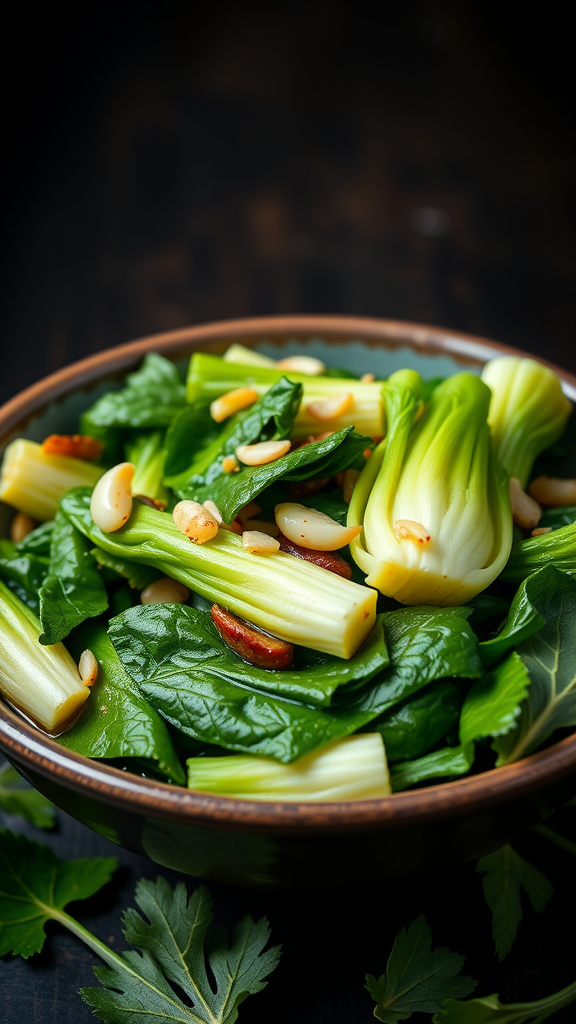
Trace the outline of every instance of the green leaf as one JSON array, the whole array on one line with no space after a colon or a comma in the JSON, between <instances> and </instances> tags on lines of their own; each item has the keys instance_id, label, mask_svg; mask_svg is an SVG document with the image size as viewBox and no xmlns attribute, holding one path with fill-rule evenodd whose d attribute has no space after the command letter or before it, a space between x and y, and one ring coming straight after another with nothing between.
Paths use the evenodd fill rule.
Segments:
<instances>
[{"instance_id":1,"label":"green leaf","mask_svg":"<svg viewBox=\"0 0 576 1024\"><path fill-rule=\"evenodd\" d=\"M464 957L445 948L431 949L431 932L422 915L406 929L402 929L396 937L387 965L386 972L377 980L371 975L366 975L366 986L376 1003L374 1016L385 1024L395 1024L410 1017L415 1012L433 1013L441 1007L443 1001L450 997L454 999L468 995L476 987L477 981L459 974L464 962Z\"/></svg>"},{"instance_id":2,"label":"green leaf","mask_svg":"<svg viewBox=\"0 0 576 1024\"><path fill-rule=\"evenodd\" d=\"M571 1004L576 998L576 981L562 990L540 1000L531 1002L502 1004L497 994L461 1002L450 999L445 1001L441 1009L433 1018L433 1024L541 1024L559 1010Z\"/></svg>"},{"instance_id":3,"label":"green leaf","mask_svg":"<svg viewBox=\"0 0 576 1024\"><path fill-rule=\"evenodd\" d=\"M330 477L350 465L371 443L371 439L354 432L353 427L346 427L321 441L302 446L267 464L256 466L244 466L238 472L230 474L220 473L214 480L207 477L197 486L193 483L177 491L180 497L202 502L209 498L215 501L226 522L230 522L241 508L253 500L264 490L280 479L297 482L314 477Z\"/></svg>"},{"instance_id":4,"label":"green leaf","mask_svg":"<svg viewBox=\"0 0 576 1024\"><path fill-rule=\"evenodd\" d=\"M0 765L0 807L7 814L18 816L39 828L48 829L53 827L55 820L55 809L54 805L25 781L14 768L8 764Z\"/></svg>"},{"instance_id":5,"label":"green leaf","mask_svg":"<svg viewBox=\"0 0 576 1024\"><path fill-rule=\"evenodd\" d=\"M508 845L480 859L477 864L476 871L484 875L483 882L484 895L492 914L492 933L498 958L501 962L512 948L522 916L521 893L524 889L535 912L540 912L551 897L553 890L547 878Z\"/></svg>"},{"instance_id":6,"label":"green leaf","mask_svg":"<svg viewBox=\"0 0 576 1024\"><path fill-rule=\"evenodd\" d=\"M65 862L59 861L50 848L0 828L0 956L10 953L26 958L42 949L45 939L45 925L50 919L63 921L65 907L72 901L85 899L94 894L107 883L118 865L117 858L86 858Z\"/></svg>"},{"instance_id":7,"label":"green leaf","mask_svg":"<svg viewBox=\"0 0 576 1024\"><path fill-rule=\"evenodd\" d=\"M410 609L384 614L365 645L348 662L303 651L298 654L305 658L301 670L274 672L247 666L224 645L206 613L179 605L150 605L130 609L110 623L110 636L124 666L146 698L171 725L200 742L290 762L320 746L355 731L430 682L448 676L473 677L481 673L476 640L465 619L466 611L430 609L417 613ZM391 665L383 670L384 658L380 623L384 623ZM326 704L332 696L331 707L311 707L312 700Z\"/></svg>"},{"instance_id":8,"label":"green leaf","mask_svg":"<svg viewBox=\"0 0 576 1024\"><path fill-rule=\"evenodd\" d=\"M383 737L388 763L419 758L444 738L458 721L462 699L458 686L451 681L443 680L429 686L424 691L394 707L370 724L370 732L378 731Z\"/></svg>"},{"instance_id":9,"label":"green leaf","mask_svg":"<svg viewBox=\"0 0 576 1024\"><path fill-rule=\"evenodd\" d=\"M21 553L48 559L50 554L50 546L52 534L54 527L54 520L48 520L35 528L20 541L16 545L17 550Z\"/></svg>"},{"instance_id":10,"label":"green leaf","mask_svg":"<svg viewBox=\"0 0 576 1024\"><path fill-rule=\"evenodd\" d=\"M523 757L539 747L557 729L576 726L576 634L574 628L576 613L576 579L551 567L550 572L554 574L555 586L539 610L546 621L541 630L520 645L518 652L529 674L531 682L527 698L522 704L520 716L514 729L494 742L499 754L498 764L505 764Z\"/></svg>"},{"instance_id":11,"label":"green leaf","mask_svg":"<svg viewBox=\"0 0 576 1024\"><path fill-rule=\"evenodd\" d=\"M416 759L396 764L391 775L391 786L394 793L435 779L450 778L464 774L471 768L472 762L469 750L460 745L453 747L445 747Z\"/></svg>"},{"instance_id":12,"label":"green leaf","mask_svg":"<svg viewBox=\"0 0 576 1024\"><path fill-rule=\"evenodd\" d=\"M105 587L96 565L90 553L90 543L72 524L62 512L57 512L51 543L49 570L40 590L40 616L43 632L40 637L40 644L52 645L64 639L72 629L87 619L101 614L108 608L108 599Z\"/></svg>"},{"instance_id":13,"label":"green leaf","mask_svg":"<svg viewBox=\"0 0 576 1024\"><path fill-rule=\"evenodd\" d=\"M546 605L555 588L558 574L552 565L547 565L531 575L521 583L514 597L505 621L499 628L495 636L489 640L480 643L479 652L484 665L492 665L512 647L517 647L521 642L537 632L544 625L545 619L541 611Z\"/></svg>"},{"instance_id":14,"label":"green leaf","mask_svg":"<svg viewBox=\"0 0 576 1024\"><path fill-rule=\"evenodd\" d=\"M59 742L66 748L84 756L94 758L135 758L153 761L159 772L177 784L185 784L185 772L179 761L165 723L123 669L103 625L87 621L73 636L69 645L72 654L78 659L82 651L88 648L94 653L99 665L97 680L79 718L72 728L59 737Z\"/></svg>"},{"instance_id":15,"label":"green leaf","mask_svg":"<svg viewBox=\"0 0 576 1024\"><path fill-rule=\"evenodd\" d=\"M210 405L200 400L180 413L173 423L167 435L167 455L165 467L165 483L178 490L194 490L211 485L224 474L222 463L224 456L233 455L239 445L256 443L262 441L283 439L290 434L302 395L302 385L282 377L252 406L220 424L215 423L210 414Z\"/></svg>"},{"instance_id":16,"label":"green leaf","mask_svg":"<svg viewBox=\"0 0 576 1024\"><path fill-rule=\"evenodd\" d=\"M101 427L143 428L164 427L169 425L177 411L186 405L185 388L181 381L179 372L171 361L155 353L149 353L138 370L126 376L127 385L120 390L107 392L89 409L83 414L81 422L82 433L98 435Z\"/></svg>"},{"instance_id":17,"label":"green leaf","mask_svg":"<svg viewBox=\"0 0 576 1024\"><path fill-rule=\"evenodd\" d=\"M11 542L0 538L0 577L15 594L38 616L39 610L39 592L46 576L48 571L48 560L31 554L20 552L17 546Z\"/></svg>"},{"instance_id":18,"label":"green leaf","mask_svg":"<svg viewBox=\"0 0 576 1024\"><path fill-rule=\"evenodd\" d=\"M279 961L280 947L265 948L271 935L266 918L256 922L247 917L236 927L230 944L224 931L218 931L207 938L206 934L212 919L212 900L204 886L197 888L188 900L185 885L179 882L174 889L161 877L155 882L141 880L137 885L135 899L145 918L132 908L124 914L123 931L126 938L139 952L128 952L116 957L109 967L96 968L95 973L104 989L91 988L80 990L84 1000L106 1024L155 1024L159 1021L176 1021L182 1024L231 1024L238 1019L238 1006L249 996L262 990ZM191 1002L187 1006L171 986L177 986Z\"/></svg>"},{"instance_id":19,"label":"green leaf","mask_svg":"<svg viewBox=\"0 0 576 1024\"><path fill-rule=\"evenodd\" d=\"M506 660L485 676L474 682L463 704L460 722L459 738L462 744L470 749L471 758L473 743L487 738L504 736L513 728L521 712L521 705L529 689L530 679L525 666L517 652L512 652Z\"/></svg>"}]
</instances>

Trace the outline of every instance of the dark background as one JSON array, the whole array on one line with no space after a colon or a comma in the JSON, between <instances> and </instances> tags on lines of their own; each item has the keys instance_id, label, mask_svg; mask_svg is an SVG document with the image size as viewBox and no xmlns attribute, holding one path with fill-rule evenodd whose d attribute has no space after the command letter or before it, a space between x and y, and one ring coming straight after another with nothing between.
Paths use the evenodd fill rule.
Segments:
<instances>
[{"instance_id":1,"label":"dark background","mask_svg":"<svg viewBox=\"0 0 576 1024\"><path fill-rule=\"evenodd\" d=\"M211 3L80 4L65 16L58 4L4 12L3 206L0 399L74 359L141 335L203 321L246 315L299 312L352 313L434 323L495 338L575 369L574 296L572 36L558 6L533 8L466 2L249 2L224 0ZM573 858L535 836L518 845L555 882L556 898L541 916L527 912L514 953L499 967L492 953L489 916L472 866L367 891L284 897L214 886L218 920L231 924L246 913L271 917L274 941L284 942L283 963L267 989L239 1011L245 1024L369 1024L372 1002L363 988L364 973L382 973L395 933L423 910L437 942L467 954L466 970L480 979L479 994L498 990L504 1000L536 999L574 980L573 942L562 940L563 925L573 912ZM62 933L36 961L0 963L1 1024L82 1024L94 1019L74 993L79 984L90 984L93 955ZM119 920L138 877L157 873L153 866L122 851L119 882L82 912L83 922L121 947ZM114 852L110 844L61 815L60 831L51 840L63 857ZM575 812L565 812L560 825L573 839ZM568 1009L555 1020L573 1020Z\"/></svg>"}]
</instances>

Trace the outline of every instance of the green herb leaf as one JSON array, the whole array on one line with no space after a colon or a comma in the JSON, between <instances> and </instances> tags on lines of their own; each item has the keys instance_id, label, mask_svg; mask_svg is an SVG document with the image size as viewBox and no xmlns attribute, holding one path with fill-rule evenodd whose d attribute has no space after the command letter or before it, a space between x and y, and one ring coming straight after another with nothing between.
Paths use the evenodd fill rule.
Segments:
<instances>
[{"instance_id":1,"label":"green herb leaf","mask_svg":"<svg viewBox=\"0 0 576 1024\"><path fill-rule=\"evenodd\" d=\"M69 646L72 654L78 659L83 649L91 649L99 664L98 676L90 698L86 703L80 717L72 728L59 737L59 742L68 749L87 757L114 759L137 758L153 762L158 771L177 784L185 784L185 773L179 761L165 723L155 710L142 695L130 677L124 671L103 625L88 621L75 633Z\"/></svg>"},{"instance_id":2,"label":"green herb leaf","mask_svg":"<svg viewBox=\"0 0 576 1024\"><path fill-rule=\"evenodd\" d=\"M105 587L96 565L90 553L90 543L72 524L62 512L58 510L52 535L49 571L40 589L40 616L43 632L40 637L40 644L52 645L64 639L73 628L87 619L102 614L108 606L108 599Z\"/></svg>"},{"instance_id":3,"label":"green herb leaf","mask_svg":"<svg viewBox=\"0 0 576 1024\"><path fill-rule=\"evenodd\" d=\"M83 414L81 422L82 433L99 436L101 427L146 428L169 426L176 412L186 405L185 389L176 366L169 360L155 353L149 353L138 370L126 376L127 386L117 391L108 391L88 410Z\"/></svg>"},{"instance_id":4,"label":"green herb leaf","mask_svg":"<svg viewBox=\"0 0 576 1024\"><path fill-rule=\"evenodd\" d=\"M48 559L50 554L50 546L52 534L54 527L54 520L48 520L35 528L20 541L16 545L17 550L21 553Z\"/></svg>"},{"instance_id":5,"label":"green herb leaf","mask_svg":"<svg viewBox=\"0 0 576 1024\"><path fill-rule=\"evenodd\" d=\"M492 933L498 958L501 962L512 948L522 916L521 895L522 889L527 895L534 911L541 912L553 893L552 886L546 877L518 854L512 846L508 845L478 860L476 871L484 875L483 882L484 895L492 913Z\"/></svg>"},{"instance_id":6,"label":"green herb leaf","mask_svg":"<svg viewBox=\"0 0 576 1024\"><path fill-rule=\"evenodd\" d=\"M371 975L366 975L366 986L377 1004L373 1015L385 1024L395 1024L410 1017L415 1012L433 1013L439 1009L445 999L463 997L473 991L477 981L459 974L464 962L464 957L445 948L431 949L431 932L422 915L406 929L402 929L397 935L387 964L386 973L377 980Z\"/></svg>"},{"instance_id":7,"label":"green herb leaf","mask_svg":"<svg viewBox=\"0 0 576 1024\"><path fill-rule=\"evenodd\" d=\"M571 1004L576 998L576 981L562 990L540 1000L531 1002L502 1004L497 994L461 1002L450 999L445 1001L441 1009L433 1018L433 1024L541 1024L559 1010Z\"/></svg>"},{"instance_id":8,"label":"green herb leaf","mask_svg":"<svg viewBox=\"0 0 576 1024\"><path fill-rule=\"evenodd\" d=\"M356 433L352 427L347 427L320 441L302 446L267 464L256 466L244 466L238 472L231 474L220 473L214 480L207 477L198 487L193 483L178 490L178 496L202 502L208 498L215 501L226 522L230 522L241 508L253 500L264 490L280 479L297 483L310 477L330 477L350 465L371 443L371 439Z\"/></svg>"},{"instance_id":9,"label":"green herb leaf","mask_svg":"<svg viewBox=\"0 0 576 1024\"><path fill-rule=\"evenodd\" d=\"M14 768L8 764L0 765L0 807L7 814L19 816L38 828L49 829L53 827L55 820L55 809L54 805L25 781Z\"/></svg>"},{"instance_id":10,"label":"green herb leaf","mask_svg":"<svg viewBox=\"0 0 576 1024\"><path fill-rule=\"evenodd\" d=\"M65 862L58 860L50 848L0 828L0 956L10 953L27 957L41 950L45 940L45 925L50 919L64 922L64 908L72 901L84 899L94 894L108 882L118 863L116 858L86 858Z\"/></svg>"},{"instance_id":11,"label":"green herb leaf","mask_svg":"<svg viewBox=\"0 0 576 1024\"><path fill-rule=\"evenodd\" d=\"M576 613L576 579L551 567L549 571L554 574L555 586L539 609L546 622L542 629L519 646L518 653L529 674L531 682L527 698L522 704L520 716L514 729L494 742L499 755L498 764L505 764L524 756L536 749L557 729L576 726L576 635L574 629Z\"/></svg>"},{"instance_id":12,"label":"green herb leaf","mask_svg":"<svg viewBox=\"0 0 576 1024\"><path fill-rule=\"evenodd\" d=\"M279 961L280 947L265 948L271 935L266 918L256 922L247 917L236 927L230 945L225 933L220 931L207 938L206 934L212 919L212 902L207 890L200 885L188 900L185 885L179 882L174 889L161 877L155 882L139 881L134 899L147 920L131 908L124 916L123 931L126 938L139 952L125 952L107 967L96 968L95 973L104 989L89 988L80 990L84 1000L106 1024L153 1024L158 1021L177 1021L183 1024L232 1024L238 1018L238 1008L245 998L262 990ZM190 1001L190 1006L185 1004L169 983L177 986Z\"/></svg>"}]
</instances>

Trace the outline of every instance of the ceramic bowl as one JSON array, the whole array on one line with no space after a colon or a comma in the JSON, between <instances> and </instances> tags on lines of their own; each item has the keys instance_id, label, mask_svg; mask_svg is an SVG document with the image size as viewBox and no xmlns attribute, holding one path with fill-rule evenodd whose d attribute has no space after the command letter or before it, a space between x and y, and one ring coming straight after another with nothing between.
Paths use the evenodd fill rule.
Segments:
<instances>
[{"instance_id":1,"label":"ceramic bowl","mask_svg":"<svg viewBox=\"0 0 576 1024\"><path fill-rule=\"evenodd\" d=\"M69 752L40 732L0 700L0 749L19 771L55 804L109 839L162 865L202 878L265 887L367 884L422 868L474 859L514 839L576 794L576 733L517 763L470 777L376 800L337 804L290 804L251 802L199 794L137 776ZM360 318L296 316L224 322L161 334L106 351L65 368L24 391L0 410L0 447L17 435L39 440L51 432L73 432L78 413L120 376L135 368L148 351L184 361L194 349L222 353L233 340L277 356L303 351L324 358L327 363L384 376L403 366L412 366L428 377L446 375L463 368L478 372L486 359L512 350L485 340L426 326ZM576 379L556 368L569 397L576 400Z\"/></svg>"}]
</instances>

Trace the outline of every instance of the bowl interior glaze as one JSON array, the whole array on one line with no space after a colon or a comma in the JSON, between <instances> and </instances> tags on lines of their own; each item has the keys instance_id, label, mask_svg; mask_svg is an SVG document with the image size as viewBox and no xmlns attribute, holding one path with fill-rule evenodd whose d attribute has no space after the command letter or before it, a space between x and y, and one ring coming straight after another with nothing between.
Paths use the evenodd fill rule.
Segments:
<instances>
[{"instance_id":1,"label":"bowl interior glaze","mask_svg":"<svg viewBox=\"0 0 576 1024\"><path fill-rule=\"evenodd\" d=\"M466 778L376 800L345 804L288 804L252 802L209 796L143 778L68 752L0 700L0 748L22 773L59 806L109 838L164 865L201 877L261 886L367 883L388 873L401 874L423 865L468 860L494 849L531 827L576 793L576 734L515 764ZM280 317L226 322L157 335L97 355L62 370L21 393L0 410L0 451L14 435L40 440L50 432L73 432L80 412L107 388L119 386L123 375L136 367L147 351L157 351L185 364L192 350L223 352L232 341L239 341L273 357L306 351L332 365L383 376L408 365L428 377L444 376L464 369L479 373L484 362L497 354L517 352L495 343L436 328L388 321L333 317ZM576 401L576 378L556 368L568 396ZM4 533L11 511L0 506L0 532Z\"/></svg>"}]
</instances>

